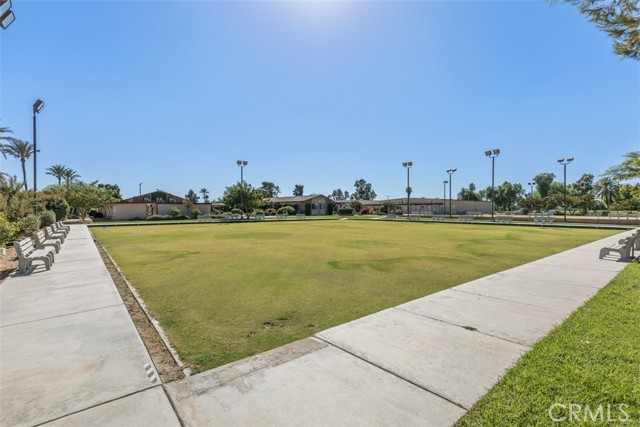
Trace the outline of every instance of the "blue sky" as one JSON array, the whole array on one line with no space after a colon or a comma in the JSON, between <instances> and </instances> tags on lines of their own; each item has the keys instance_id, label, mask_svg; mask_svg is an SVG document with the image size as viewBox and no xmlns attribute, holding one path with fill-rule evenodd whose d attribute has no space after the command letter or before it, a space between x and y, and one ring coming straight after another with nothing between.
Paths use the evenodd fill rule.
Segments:
<instances>
[{"instance_id":1,"label":"blue sky","mask_svg":"<svg viewBox=\"0 0 640 427\"><path fill-rule=\"evenodd\" d=\"M125 197L136 195L141 181L143 192L161 189L180 195L206 186L214 199L239 179L238 159L248 160L244 180L259 187L261 181L274 181L289 196L296 184L304 184L305 193L329 193L336 188L352 191L354 182L361 177L371 183L380 198L403 196L407 177L401 162L412 160L411 181L415 196L441 197L447 168L457 168L453 182L454 194L472 181L481 189L491 184L491 161L483 155L486 149L501 148L496 163L496 180L526 183L541 171L563 176L558 157L576 157L566 170L569 183L584 173L601 174L628 152L640 149L640 63L613 55L610 39L570 6L539 1L196 1L192 2L120 1L16 1L12 2L17 21L0 34L0 125L10 127L18 138L32 141L31 105L39 97L47 104L38 118L38 187L55 183L43 169L57 163L76 169L84 180L119 184ZM0 159L2 171L22 175L17 159ZM29 187L33 176L31 160L27 170Z\"/></svg>"}]
</instances>

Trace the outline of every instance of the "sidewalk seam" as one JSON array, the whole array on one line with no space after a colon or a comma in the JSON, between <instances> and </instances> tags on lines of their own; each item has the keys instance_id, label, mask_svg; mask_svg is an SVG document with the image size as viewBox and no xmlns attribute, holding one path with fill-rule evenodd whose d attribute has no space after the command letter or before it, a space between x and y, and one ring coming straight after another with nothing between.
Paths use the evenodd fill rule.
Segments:
<instances>
[{"instance_id":1,"label":"sidewalk seam","mask_svg":"<svg viewBox=\"0 0 640 427\"><path fill-rule=\"evenodd\" d=\"M110 305L99 307L92 309L74 312L67 313L49 317L11 324L0 326L0 329L17 326L26 325L24 324L34 323L42 321L47 320L64 317L74 315L91 312L108 308L121 306L124 304L113 304Z\"/></svg>"}]
</instances>

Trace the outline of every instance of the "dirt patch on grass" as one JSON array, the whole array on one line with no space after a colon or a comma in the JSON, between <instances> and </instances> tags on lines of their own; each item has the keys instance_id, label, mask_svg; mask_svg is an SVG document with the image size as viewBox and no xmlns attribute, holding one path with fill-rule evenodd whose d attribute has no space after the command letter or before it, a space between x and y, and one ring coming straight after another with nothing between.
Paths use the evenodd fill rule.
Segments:
<instances>
[{"instance_id":1,"label":"dirt patch on grass","mask_svg":"<svg viewBox=\"0 0 640 427\"><path fill-rule=\"evenodd\" d=\"M5 255L0 255L0 284L14 271L18 268L18 260L16 255L15 248L11 247L7 247Z\"/></svg>"},{"instance_id":2,"label":"dirt patch on grass","mask_svg":"<svg viewBox=\"0 0 640 427\"><path fill-rule=\"evenodd\" d=\"M112 278L146 347L163 382L167 383L185 378L184 373L169 351L161 337L132 293L123 277L106 252L103 247L96 242L97 247L104 263Z\"/></svg>"}]
</instances>

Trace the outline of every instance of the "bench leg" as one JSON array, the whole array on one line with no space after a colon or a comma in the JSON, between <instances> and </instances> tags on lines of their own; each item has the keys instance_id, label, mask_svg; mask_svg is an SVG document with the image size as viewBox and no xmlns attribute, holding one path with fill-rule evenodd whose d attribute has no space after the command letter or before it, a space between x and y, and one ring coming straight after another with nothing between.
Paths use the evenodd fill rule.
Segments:
<instances>
[{"instance_id":1,"label":"bench leg","mask_svg":"<svg viewBox=\"0 0 640 427\"><path fill-rule=\"evenodd\" d=\"M607 248L602 248L600 251L599 255L599 259L603 259L605 256L609 254L609 249Z\"/></svg>"}]
</instances>

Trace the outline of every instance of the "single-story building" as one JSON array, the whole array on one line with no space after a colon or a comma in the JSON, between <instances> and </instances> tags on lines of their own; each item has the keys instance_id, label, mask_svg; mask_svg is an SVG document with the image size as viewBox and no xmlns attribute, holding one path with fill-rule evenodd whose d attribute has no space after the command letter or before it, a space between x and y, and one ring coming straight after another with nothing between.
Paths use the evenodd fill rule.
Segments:
<instances>
[{"instance_id":1,"label":"single-story building","mask_svg":"<svg viewBox=\"0 0 640 427\"><path fill-rule=\"evenodd\" d=\"M297 213L302 213L309 216L320 215L327 215L332 213L330 210L330 205L334 203L331 199L323 195L304 195L302 196L278 197L268 199L267 206L273 206L273 208L277 209L284 206L291 206L295 209Z\"/></svg>"},{"instance_id":2,"label":"single-story building","mask_svg":"<svg viewBox=\"0 0 640 427\"><path fill-rule=\"evenodd\" d=\"M411 197L409 200L410 214L430 215L435 214L449 214L449 199L419 197L421 198ZM474 212L486 214L491 214L491 202L483 201L477 201L457 200L453 199L451 202L451 214L464 214L468 212ZM363 200L359 201L363 208L373 209L377 209L382 206L385 202L392 202L396 207L396 209L404 214L407 212L407 197L403 198L397 198L385 200ZM335 203L341 206L345 206L350 204L351 200L340 200Z\"/></svg>"},{"instance_id":3,"label":"single-story building","mask_svg":"<svg viewBox=\"0 0 640 427\"><path fill-rule=\"evenodd\" d=\"M172 208L179 208L183 215L187 215L188 211L184 204L185 199L181 197L159 190L153 192L129 198L113 204L109 205L102 209L105 219L119 220L142 219L152 215L172 215ZM211 203L195 203L193 206L200 210L202 214L210 214L212 209Z\"/></svg>"}]
</instances>

